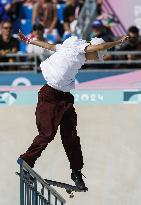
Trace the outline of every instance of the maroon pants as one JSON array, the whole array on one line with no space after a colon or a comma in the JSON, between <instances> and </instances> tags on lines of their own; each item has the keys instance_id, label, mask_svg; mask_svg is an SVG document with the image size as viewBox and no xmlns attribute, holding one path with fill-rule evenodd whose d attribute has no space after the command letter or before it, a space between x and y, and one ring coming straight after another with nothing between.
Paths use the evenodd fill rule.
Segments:
<instances>
[{"instance_id":1,"label":"maroon pants","mask_svg":"<svg viewBox=\"0 0 141 205\"><path fill-rule=\"evenodd\" d=\"M83 165L83 159L80 142L80 138L77 136L77 132L76 128L77 124L77 115L73 106L74 101L74 97L69 92L65 92L59 91L47 85L46 85L41 88L41 89L38 94L38 102L35 114L36 114L36 122L39 134L34 138L33 142L26 152L26 153L22 154L20 157L24 160L32 167L33 167L36 160L40 156L42 152L47 146L54 138L56 134L59 124L60 126L60 131L62 143L64 147L67 156L70 163L70 168L73 169L77 170L78 169L82 169Z\"/></svg>"}]
</instances>

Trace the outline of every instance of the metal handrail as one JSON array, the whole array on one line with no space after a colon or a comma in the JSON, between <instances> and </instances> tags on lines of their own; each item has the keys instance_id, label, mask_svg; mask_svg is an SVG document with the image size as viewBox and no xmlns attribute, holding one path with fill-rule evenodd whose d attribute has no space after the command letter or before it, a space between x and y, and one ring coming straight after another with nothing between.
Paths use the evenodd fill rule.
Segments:
<instances>
[{"instance_id":1,"label":"metal handrail","mask_svg":"<svg viewBox=\"0 0 141 205\"><path fill-rule=\"evenodd\" d=\"M0 62L0 66L17 66L30 65L34 65L35 67L35 62L11 62L13 63L9 62L11 63L7 62Z\"/></svg>"},{"instance_id":2,"label":"metal handrail","mask_svg":"<svg viewBox=\"0 0 141 205\"><path fill-rule=\"evenodd\" d=\"M22 53L18 52L20 53L9 53L4 56L5 57L38 57L38 55L37 54L27 53ZM134 54L134 55L138 54L136 55L141 55L141 51L139 50L137 51L108 51L108 54L116 55L120 54L121 55Z\"/></svg>"},{"instance_id":3,"label":"metal handrail","mask_svg":"<svg viewBox=\"0 0 141 205\"><path fill-rule=\"evenodd\" d=\"M125 55L129 54L136 55L141 55L141 51L108 51L108 54L115 55Z\"/></svg>"},{"instance_id":4,"label":"metal handrail","mask_svg":"<svg viewBox=\"0 0 141 205\"><path fill-rule=\"evenodd\" d=\"M32 54L22 53L19 52L15 53L9 53L3 56L0 56L0 59L4 57L12 57L16 58L16 62L0 62L0 67L5 66L9 67L12 66L17 66L15 67L20 66L32 66L34 71L37 71L37 59L38 55ZM22 62L20 62L20 58L22 57L26 57L27 58L26 61ZM34 59L32 62L27 59L31 57L35 58Z\"/></svg>"},{"instance_id":5,"label":"metal handrail","mask_svg":"<svg viewBox=\"0 0 141 205\"><path fill-rule=\"evenodd\" d=\"M20 158L19 157L18 161L17 161L20 166L20 199L20 205L34 205L34 203L32 203L26 204L25 199L25 195L27 195L29 194L27 190L25 190L25 184L28 184L29 192L31 192L31 189L29 188L32 188L28 179L26 179L23 177L24 173L24 169L28 174L29 172L29 180L31 176L34 180L34 185L36 184L36 188L35 185L34 188L35 196L34 194L35 199L39 195L46 200L51 204L51 197L47 196L49 197L46 199L42 190L44 190L44 188L48 191L49 195L53 195L55 197L55 201L57 200L63 205L66 203L65 199L53 188L48 185L42 178L39 174L38 174L24 161ZM37 183L39 183L40 184L42 188L40 192L37 189ZM38 202L35 204L38 205Z\"/></svg>"},{"instance_id":6,"label":"metal handrail","mask_svg":"<svg viewBox=\"0 0 141 205\"><path fill-rule=\"evenodd\" d=\"M32 56L37 56L33 54L25 53L18 52L16 53L8 53L4 56L9 57L27 57L31 55Z\"/></svg>"},{"instance_id":7,"label":"metal handrail","mask_svg":"<svg viewBox=\"0 0 141 205\"><path fill-rule=\"evenodd\" d=\"M118 64L130 64L128 63L133 64L141 64L141 60L131 60L130 62L127 60L123 60L117 59L115 60L106 60L102 62L103 61L98 61L90 60L85 63L86 65L93 64L115 64L113 65ZM122 56L130 54L131 55L137 55L135 56L141 55L141 51L108 51L107 53L110 55L116 56L117 55L119 56L120 55Z\"/></svg>"}]
</instances>

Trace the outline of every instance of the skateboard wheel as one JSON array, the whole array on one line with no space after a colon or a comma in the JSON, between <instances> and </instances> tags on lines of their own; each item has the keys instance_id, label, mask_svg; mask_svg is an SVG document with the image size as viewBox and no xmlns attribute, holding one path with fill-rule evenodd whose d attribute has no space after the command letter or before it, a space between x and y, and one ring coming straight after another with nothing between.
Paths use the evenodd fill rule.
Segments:
<instances>
[{"instance_id":1,"label":"skateboard wheel","mask_svg":"<svg viewBox=\"0 0 141 205\"><path fill-rule=\"evenodd\" d=\"M65 191L69 194L71 194L72 191L71 190L67 190Z\"/></svg>"},{"instance_id":2,"label":"skateboard wheel","mask_svg":"<svg viewBox=\"0 0 141 205\"><path fill-rule=\"evenodd\" d=\"M69 197L72 198L74 197L74 194L72 192Z\"/></svg>"}]
</instances>

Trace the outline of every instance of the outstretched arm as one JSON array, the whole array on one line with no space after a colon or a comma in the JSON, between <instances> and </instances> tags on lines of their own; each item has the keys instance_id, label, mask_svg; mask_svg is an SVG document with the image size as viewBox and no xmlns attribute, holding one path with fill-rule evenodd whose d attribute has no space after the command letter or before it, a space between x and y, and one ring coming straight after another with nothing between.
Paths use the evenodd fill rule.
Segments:
<instances>
[{"instance_id":1,"label":"outstretched arm","mask_svg":"<svg viewBox=\"0 0 141 205\"><path fill-rule=\"evenodd\" d=\"M44 48L52 51L56 51L56 45L55 44L51 44L46 42L37 40L33 40L27 37L19 30L18 36L19 40L20 40L26 43L27 44L31 44Z\"/></svg>"},{"instance_id":2,"label":"outstretched arm","mask_svg":"<svg viewBox=\"0 0 141 205\"><path fill-rule=\"evenodd\" d=\"M89 53L102 50L106 50L111 48L115 46L126 42L129 38L129 36L123 36L122 38L116 41L110 42L106 42L101 44L95 45L89 45L86 49L86 53Z\"/></svg>"}]
</instances>

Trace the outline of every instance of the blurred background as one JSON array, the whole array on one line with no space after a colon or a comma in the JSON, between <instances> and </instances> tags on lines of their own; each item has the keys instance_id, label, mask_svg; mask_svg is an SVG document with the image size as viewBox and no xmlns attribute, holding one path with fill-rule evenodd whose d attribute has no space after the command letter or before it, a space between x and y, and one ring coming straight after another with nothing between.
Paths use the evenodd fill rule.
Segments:
<instances>
[{"instance_id":1,"label":"blurred background","mask_svg":"<svg viewBox=\"0 0 141 205\"><path fill-rule=\"evenodd\" d=\"M111 0L1 0L0 3L0 71L33 71L40 72L39 66L41 61L52 54L50 51L31 45L27 45L17 40L17 33L20 28L26 36L32 36L36 39L47 41L51 43L60 43L72 35L75 35L88 41L94 36L103 38L106 41L112 41L122 36L127 34L131 37L128 43L124 45L115 47L110 50L109 55L105 58L106 63L102 64L94 62L89 62L84 65L82 69L122 69L124 68L137 69L141 67L140 59L141 43L140 35L141 31L141 4L139 0L125 0L124 2Z\"/></svg>"},{"instance_id":2,"label":"blurred background","mask_svg":"<svg viewBox=\"0 0 141 205\"><path fill-rule=\"evenodd\" d=\"M66 200L66 205L86 205L90 204L103 205L140 205L141 201L140 197L141 193L141 178L140 174L141 168L141 140L140 136L141 130L141 105L141 1L139 0L68 0L0 0L0 164L0 204L5 205L13 204L16 205L21 205L19 199L20 191L19 178L13 173L20 170L16 161L20 154L25 151L37 133L34 113L37 101L37 94L42 85L46 83L41 73L40 66L40 62L54 53L32 45L27 45L17 40L17 33L20 28L26 36L32 36L36 39L50 42L51 43L60 43L72 35L75 35L88 41L93 37L98 37L102 38L106 41L112 41L118 39L123 35L129 34L130 40L122 46L117 46L109 50L104 62L87 61L76 76L76 89L71 91L75 98L75 105L78 116L78 133L81 139L85 165L83 170L83 174L87 176L86 183L89 188L87 193L77 193L75 199L70 199L63 189L56 189ZM70 179L70 171L68 162L61 143L59 131L56 138L42 155L35 165L35 170L44 178L52 179L69 183L73 183Z\"/></svg>"}]
</instances>

